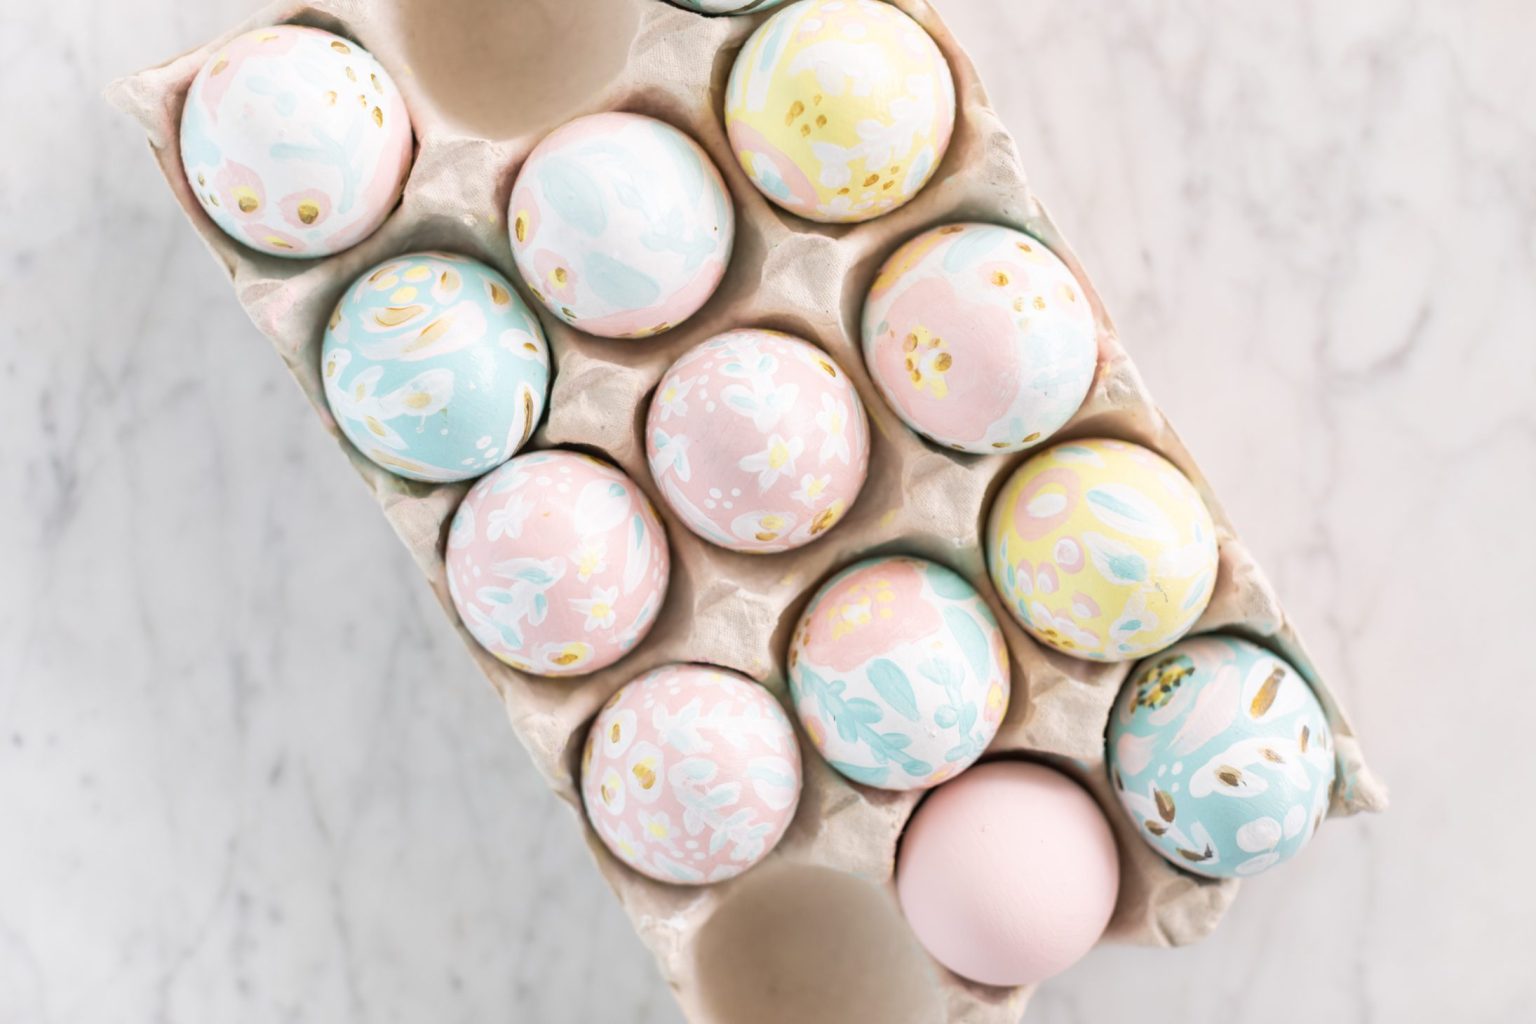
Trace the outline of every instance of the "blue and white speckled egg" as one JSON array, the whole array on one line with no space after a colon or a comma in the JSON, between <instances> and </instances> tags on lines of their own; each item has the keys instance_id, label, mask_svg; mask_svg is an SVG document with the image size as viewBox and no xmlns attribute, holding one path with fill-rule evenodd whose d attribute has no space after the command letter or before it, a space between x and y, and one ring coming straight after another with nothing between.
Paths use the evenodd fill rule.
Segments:
<instances>
[{"instance_id":1,"label":"blue and white speckled egg","mask_svg":"<svg viewBox=\"0 0 1536 1024\"><path fill-rule=\"evenodd\" d=\"M322 371L326 397L340 429L365 456L389 471L412 480L447 482L476 478L508 460L527 440L543 412L550 376L548 348L538 321L507 279L494 269L466 257L435 251L392 258L367 272L351 286L333 312L323 339Z\"/></svg>"},{"instance_id":2,"label":"blue and white speckled egg","mask_svg":"<svg viewBox=\"0 0 1536 1024\"><path fill-rule=\"evenodd\" d=\"M1119 696L1108 729L1108 764L1121 806L1150 845L1173 864L1212 879L1254 875L1292 858L1306 845L1327 812L1336 767L1331 731L1319 701L1296 669L1266 649L1236 637L1209 635L1185 640L1139 665Z\"/></svg>"},{"instance_id":3,"label":"blue and white speckled egg","mask_svg":"<svg viewBox=\"0 0 1536 1024\"><path fill-rule=\"evenodd\" d=\"M575 119L549 134L533 151L518 174L510 199L508 216L514 260L526 284L554 315L588 334L610 338L643 338L666 331L692 316L713 295L727 268L734 242L734 208L718 170L703 149L687 135L665 122L632 113L606 112Z\"/></svg>"}]
</instances>

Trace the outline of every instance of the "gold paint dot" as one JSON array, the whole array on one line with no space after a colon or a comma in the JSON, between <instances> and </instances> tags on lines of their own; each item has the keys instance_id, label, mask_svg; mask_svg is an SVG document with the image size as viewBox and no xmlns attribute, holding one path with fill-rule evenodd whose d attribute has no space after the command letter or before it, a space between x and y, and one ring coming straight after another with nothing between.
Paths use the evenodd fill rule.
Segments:
<instances>
[{"instance_id":1,"label":"gold paint dot","mask_svg":"<svg viewBox=\"0 0 1536 1024\"><path fill-rule=\"evenodd\" d=\"M553 272L552 276L557 285L564 286L568 280L568 271L563 267L557 267Z\"/></svg>"},{"instance_id":2,"label":"gold paint dot","mask_svg":"<svg viewBox=\"0 0 1536 1024\"><path fill-rule=\"evenodd\" d=\"M240 196L237 203L239 209L245 213L251 213L257 210L260 204L254 195L245 194Z\"/></svg>"},{"instance_id":3,"label":"gold paint dot","mask_svg":"<svg viewBox=\"0 0 1536 1024\"><path fill-rule=\"evenodd\" d=\"M356 82L357 78L356 74L353 68L350 65L345 68L345 74L349 81Z\"/></svg>"},{"instance_id":4,"label":"gold paint dot","mask_svg":"<svg viewBox=\"0 0 1536 1024\"><path fill-rule=\"evenodd\" d=\"M372 116L374 121L377 126L382 127L384 118L382 110L378 107L374 107L372 111Z\"/></svg>"},{"instance_id":5,"label":"gold paint dot","mask_svg":"<svg viewBox=\"0 0 1536 1024\"><path fill-rule=\"evenodd\" d=\"M870 174L864 180L863 187L867 188L872 187L880 181L880 176L877 174Z\"/></svg>"},{"instance_id":6,"label":"gold paint dot","mask_svg":"<svg viewBox=\"0 0 1536 1024\"><path fill-rule=\"evenodd\" d=\"M297 208L297 214L301 222L306 225L311 225L318 219L320 211L318 204L311 200L305 200L300 202Z\"/></svg>"},{"instance_id":7,"label":"gold paint dot","mask_svg":"<svg viewBox=\"0 0 1536 1024\"><path fill-rule=\"evenodd\" d=\"M213 65L210 70L210 76L217 76L227 69L229 62L226 57L220 57Z\"/></svg>"},{"instance_id":8,"label":"gold paint dot","mask_svg":"<svg viewBox=\"0 0 1536 1024\"><path fill-rule=\"evenodd\" d=\"M794 121L804 113L806 108L803 102L796 100L791 105L786 115L785 122L786 127L792 125Z\"/></svg>"},{"instance_id":9,"label":"gold paint dot","mask_svg":"<svg viewBox=\"0 0 1536 1024\"><path fill-rule=\"evenodd\" d=\"M914 333L909 333L906 338L903 346L905 351L910 352L915 351L919 344L919 337Z\"/></svg>"},{"instance_id":10,"label":"gold paint dot","mask_svg":"<svg viewBox=\"0 0 1536 1024\"><path fill-rule=\"evenodd\" d=\"M1034 309L1041 310L1047 309L1045 299L1041 296L1037 296L1033 301Z\"/></svg>"},{"instance_id":11,"label":"gold paint dot","mask_svg":"<svg viewBox=\"0 0 1536 1024\"><path fill-rule=\"evenodd\" d=\"M953 363L952 356L948 353L941 353L934 359L934 368L940 372L945 372L949 370Z\"/></svg>"},{"instance_id":12,"label":"gold paint dot","mask_svg":"<svg viewBox=\"0 0 1536 1024\"><path fill-rule=\"evenodd\" d=\"M951 225L940 229L940 235L948 235L957 234L963 232L966 228L962 225Z\"/></svg>"},{"instance_id":13,"label":"gold paint dot","mask_svg":"<svg viewBox=\"0 0 1536 1024\"><path fill-rule=\"evenodd\" d=\"M327 105L332 106L336 105L338 98L337 92L333 90L330 90L324 93L324 97Z\"/></svg>"},{"instance_id":14,"label":"gold paint dot","mask_svg":"<svg viewBox=\"0 0 1536 1024\"><path fill-rule=\"evenodd\" d=\"M991 280L994 285L1000 287L1007 287L1010 283L1011 279L1006 272L999 270L994 273Z\"/></svg>"},{"instance_id":15,"label":"gold paint dot","mask_svg":"<svg viewBox=\"0 0 1536 1024\"><path fill-rule=\"evenodd\" d=\"M527 213L519 213L515 220L514 229L516 240L520 243L526 243L530 221Z\"/></svg>"},{"instance_id":16,"label":"gold paint dot","mask_svg":"<svg viewBox=\"0 0 1536 1024\"><path fill-rule=\"evenodd\" d=\"M382 85L377 73L370 73L370 81L373 88L377 91L382 92Z\"/></svg>"},{"instance_id":17,"label":"gold paint dot","mask_svg":"<svg viewBox=\"0 0 1536 1024\"><path fill-rule=\"evenodd\" d=\"M817 127L823 128L827 126L828 120L825 115L817 115L816 122Z\"/></svg>"},{"instance_id":18,"label":"gold paint dot","mask_svg":"<svg viewBox=\"0 0 1536 1024\"><path fill-rule=\"evenodd\" d=\"M812 132L812 128L810 124L802 124L800 131L801 137L809 137Z\"/></svg>"},{"instance_id":19,"label":"gold paint dot","mask_svg":"<svg viewBox=\"0 0 1536 1024\"><path fill-rule=\"evenodd\" d=\"M345 55L351 53L351 48L344 42L339 40L335 40L330 43L331 48L337 52Z\"/></svg>"}]
</instances>

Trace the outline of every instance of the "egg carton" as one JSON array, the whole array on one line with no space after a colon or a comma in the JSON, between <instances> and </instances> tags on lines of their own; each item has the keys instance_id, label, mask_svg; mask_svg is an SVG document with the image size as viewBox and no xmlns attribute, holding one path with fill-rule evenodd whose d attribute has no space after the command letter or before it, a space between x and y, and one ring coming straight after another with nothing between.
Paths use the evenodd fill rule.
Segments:
<instances>
[{"instance_id":1,"label":"egg carton","mask_svg":"<svg viewBox=\"0 0 1536 1024\"><path fill-rule=\"evenodd\" d=\"M1036 645L1002 608L987 577L982 543L985 509L1020 457L966 455L933 447L906 429L878 394L864 367L858 340L861 303L881 263L903 240L943 222L988 221L1016 226L1046 243L1073 268L1095 310L1100 366L1089 398L1058 438L1118 437L1164 453L1194 481L1219 526L1220 578L1196 631L1228 630L1256 639L1286 656L1312 682L1332 722L1339 768L1331 815L1384 808L1386 792L1367 768L1348 720L1313 667L1266 577L1239 539L1194 462L1148 394L1088 276L1027 182L1014 142L991 108L974 66L927 0L892 0L931 33L952 66L959 98L955 138L933 181L906 207L860 226L816 225L780 211L757 192L733 158L720 115L734 53L766 15L706 18L657 0L394 0L276 2L224 37L110 86L108 99L141 122L171 190L319 416L364 480L503 702L515 730L553 791L573 808L593 854L692 1022L1005 1022L1020 1018L1032 989L975 985L939 967L919 947L899 912L892 881L898 841L921 794L874 791L842 779L804 742L804 792L795 822L767 860L738 879L703 889L653 883L616 862L586 825L580 809L579 757L588 723L617 688L653 667L676 661L709 662L751 675L787 704L784 661L794 624L820 581L866 555L904 552L957 569L986 597L1003 626L1011 655L1013 698L990 753L1048 760L1075 775L1104 806L1122 854L1122 892L1105 941L1177 946L1207 936L1237 894L1238 882L1202 880L1172 867L1142 841L1116 806L1103 766L1103 737L1111 705L1130 667L1077 661ZM816 543L788 554L752 557L711 546L677 523L658 499L673 553L671 593L652 634L618 664L575 681L527 677L493 659L459 625L448 595L443 556L447 523L468 486L415 484L378 469L342 439L324 398L319 371L322 327L344 290L363 271L387 257L430 248L462 253L491 264L516 281L504 217L519 165L544 134L572 117L611 109L641 113L675 124L701 143L724 174L738 210L736 249L722 286L701 312L678 328L646 341L590 338L547 315L535 301L556 365L548 414L530 447L572 447L612 460L656 498L641 431L649 396L670 362L699 342L730 327L761 326L800 335L829 350L854 380L871 419L872 451L868 484L844 522ZM390 69L411 110L419 149L400 205L380 230L350 251L314 262L282 261L239 246L211 224L182 177L177 138L181 105L196 70L228 39L251 28L285 22L314 25L358 41Z\"/></svg>"}]
</instances>

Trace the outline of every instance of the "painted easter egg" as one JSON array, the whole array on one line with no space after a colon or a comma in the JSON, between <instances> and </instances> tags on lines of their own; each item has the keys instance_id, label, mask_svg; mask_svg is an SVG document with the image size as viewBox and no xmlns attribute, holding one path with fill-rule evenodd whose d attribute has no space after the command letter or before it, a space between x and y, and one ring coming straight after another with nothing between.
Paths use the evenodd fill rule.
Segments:
<instances>
[{"instance_id":1,"label":"painted easter egg","mask_svg":"<svg viewBox=\"0 0 1536 1024\"><path fill-rule=\"evenodd\" d=\"M1336 770L1331 730L1320 703L1302 675L1283 659L1248 641L1229 636L1209 635L1187 639L1139 665L1121 692L1111 716L1107 739L1110 776L1124 811L1150 846L1176 866L1213 879L1255 875L1294 857L1308 843L1326 814Z\"/></svg>"},{"instance_id":2,"label":"painted easter egg","mask_svg":"<svg viewBox=\"0 0 1536 1024\"><path fill-rule=\"evenodd\" d=\"M864 484L869 456L868 428L863 406L849 378L826 353L801 339L766 330L736 330L714 337L684 354L662 377L650 406L646 431L648 461L665 500L688 528L710 542L729 549L754 553L783 552L812 542L838 523L847 513Z\"/></svg>"},{"instance_id":3,"label":"painted easter egg","mask_svg":"<svg viewBox=\"0 0 1536 1024\"><path fill-rule=\"evenodd\" d=\"M341 430L364 455L390 472L416 481L449 482L474 478L505 462L526 442L542 415L549 383L549 354L542 330L529 308L499 271L466 257L432 251L391 258L358 278L334 309L325 332L322 353L322 377L329 406Z\"/></svg>"},{"instance_id":4,"label":"painted easter egg","mask_svg":"<svg viewBox=\"0 0 1536 1024\"><path fill-rule=\"evenodd\" d=\"M1007 607L1037 640L1074 657L1103 662L1132 661L1167 647L1190 630L1210 600L1216 577L1219 551L1212 517L1192 484L1165 458L1139 445L1113 440L1095 439L1058 444L1030 457L1006 482L991 510L987 532L987 556L991 579Z\"/></svg>"},{"instance_id":5,"label":"painted easter egg","mask_svg":"<svg viewBox=\"0 0 1536 1024\"><path fill-rule=\"evenodd\" d=\"M736 877L757 863L775 847L794 817L801 789L801 761L793 729L782 708L762 686L733 672L705 665L671 665L651 672L620 689L601 710L587 735L580 782L587 816L599 838L620 861L655 880L699 886Z\"/></svg>"},{"instance_id":6,"label":"painted easter egg","mask_svg":"<svg viewBox=\"0 0 1536 1024\"><path fill-rule=\"evenodd\" d=\"M691 317L713 295L728 265L734 241L734 210L720 173L700 146L681 131L654 118L611 111L576 119L547 136L531 153L513 186L508 215L514 257L523 279L552 313L586 333L609 338L642 338L663 332Z\"/></svg>"},{"instance_id":7,"label":"painted easter egg","mask_svg":"<svg viewBox=\"0 0 1536 1024\"><path fill-rule=\"evenodd\" d=\"M779 5L784 0L672 0L676 5L686 9L705 14L744 14L764 11Z\"/></svg>"},{"instance_id":8,"label":"painted easter egg","mask_svg":"<svg viewBox=\"0 0 1536 1024\"><path fill-rule=\"evenodd\" d=\"M907 242L890 257L875 281L864 309L862 328L865 362L888 405L914 430L949 448L974 453L1014 452L1036 445L1059 430L1077 412L1093 381L1097 360L1094 316L1086 297L1066 264L1040 242L1015 229L985 224L955 224L931 230Z\"/></svg>"},{"instance_id":9,"label":"painted easter egg","mask_svg":"<svg viewBox=\"0 0 1536 1024\"><path fill-rule=\"evenodd\" d=\"M855 781L882 789L907 790L931 787L966 769L982 755L993 738L1007 708L1011 683L1006 646L995 617L976 591L959 574L934 563L910 557L884 557L861 562L839 573L816 594L797 625L788 657L790 683L796 712L816 748L835 770Z\"/></svg>"},{"instance_id":10,"label":"painted easter egg","mask_svg":"<svg viewBox=\"0 0 1536 1024\"><path fill-rule=\"evenodd\" d=\"M476 483L462 501L450 527L446 557L449 591L462 622L481 646L514 669L545 676L575 676L601 669L619 660L650 631L663 604L669 580L670 557L665 534L647 497L627 476L610 465L573 451L551 450L519 455Z\"/></svg>"},{"instance_id":11,"label":"painted easter egg","mask_svg":"<svg viewBox=\"0 0 1536 1024\"><path fill-rule=\"evenodd\" d=\"M937 789L915 810L900 844L895 878L899 902L914 934L933 957L955 973L982 984L1006 986L1034 984L1060 973L1085 956L1101 937L1113 914L1119 891L1119 858L1112 829L1094 798L1069 777L1044 765L1015 761L996 761L980 765Z\"/></svg>"},{"instance_id":12,"label":"painted easter egg","mask_svg":"<svg viewBox=\"0 0 1536 1024\"><path fill-rule=\"evenodd\" d=\"M184 103L180 131L181 158L188 182L203 210L227 235L254 249L277 256L305 259L336 254L369 236L383 223L400 196L412 159L413 132L405 104L386 70L359 44L318 29L294 25L276 25L247 32L217 50L194 78Z\"/></svg>"},{"instance_id":13,"label":"painted easter egg","mask_svg":"<svg viewBox=\"0 0 1536 1024\"><path fill-rule=\"evenodd\" d=\"M735 155L757 188L770 200L793 213L820 222L863 222L891 211L911 200L928 183L948 148L955 121L955 87L948 63L931 37L911 17L882 0L801 0L776 13L749 38L737 57L728 84L724 119Z\"/></svg>"}]
</instances>

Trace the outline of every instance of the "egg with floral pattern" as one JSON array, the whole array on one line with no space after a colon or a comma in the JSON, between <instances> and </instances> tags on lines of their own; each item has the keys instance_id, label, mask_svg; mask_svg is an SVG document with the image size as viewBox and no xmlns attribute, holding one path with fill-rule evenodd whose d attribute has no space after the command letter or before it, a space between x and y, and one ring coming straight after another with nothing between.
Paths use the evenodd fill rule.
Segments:
<instances>
[{"instance_id":1,"label":"egg with floral pattern","mask_svg":"<svg viewBox=\"0 0 1536 1024\"><path fill-rule=\"evenodd\" d=\"M341 431L370 460L401 477L430 482L450 482L475 478L508 460L526 442L542 415L549 383L549 354L541 327L526 304L500 272L468 257L427 251L389 259L362 275L339 300L326 327L322 350L322 378L329 407Z\"/></svg>"},{"instance_id":2,"label":"egg with floral pattern","mask_svg":"<svg viewBox=\"0 0 1536 1024\"><path fill-rule=\"evenodd\" d=\"M793 729L779 703L760 685L731 671L690 663L659 668L624 686L605 704L588 733L582 761L581 786L586 815L600 840L621 862L652 879L682 885L703 885L734 878L758 863L778 844L794 817L801 790L801 761Z\"/></svg>"},{"instance_id":3,"label":"egg with floral pattern","mask_svg":"<svg viewBox=\"0 0 1536 1024\"><path fill-rule=\"evenodd\" d=\"M771 201L795 214L820 222L850 223L870 220L906 204L929 182L948 148L955 121L955 88L949 64L931 37L910 16L883 0L801 0L772 15L748 40L736 58L727 88L725 122L736 157L757 188Z\"/></svg>"},{"instance_id":4,"label":"egg with floral pattern","mask_svg":"<svg viewBox=\"0 0 1536 1024\"><path fill-rule=\"evenodd\" d=\"M870 291L862 317L863 352L869 371L886 401L910 428L948 448L974 453L1014 452L1039 444L1065 425L1085 399L1095 375L1097 352L1094 316L1086 296L1065 263L1036 239L1009 227L966 223L932 229L907 242L888 259Z\"/></svg>"},{"instance_id":5,"label":"egg with floral pattern","mask_svg":"<svg viewBox=\"0 0 1536 1024\"><path fill-rule=\"evenodd\" d=\"M865 481L870 440L864 409L852 382L830 356L806 341L779 332L747 329L720 334L682 355L663 376L651 402L645 431L650 468L667 503L690 530L720 547L751 553L779 553L811 543L831 529L848 513Z\"/></svg>"},{"instance_id":6,"label":"egg with floral pattern","mask_svg":"<svg viewBox=\"0 0 1536 1024\"><path fill-rule=\"evenodd\" d=\"M1093 439L1057 444L1030 457L1004 484L991 510L987 532L987 556L991 578L1006 606L1038 641L1074 657L1105 662L1134 660L1164 649L1191 630L1214 591L1219 555L1214 523L1196 488L1169 460L1142 446L1117 440Z\"/></svg>"},{"instance_id":7,"label":"egg with floral pattern","mask_svg":"<svg viewBox=\"0 0 1536 1024\"><path fill-rule=\"evenodd\" d=\"M540 141L519 172L511 195L508 219L514 258L520 274L538 299L557 317L588 334L611 338L643 338L663 332L690 318L714 294L729 262L734 242L734 209L720 173L702 148L682 131L652 117L609 111L573 120Z\"/></svg>"},{"instance_id":8,"label":"egg with floral pattern","mask_svg":"<svg viewBox=\"0 0 1536 1024\"><path fill-rule=\"evenodd\" d=\"M1230 636L1208 635L1187 639L1139 665L1122 690L1111 716L1107 737L1109 771L1120 804L1139 833L1158 853L1180 868L1211 878L1245 877L1261 873L1296 856L1306 846L1327 813L1336 769L1332 735L1324 710L1303 676L1285 660L1249 641Z\"/></svg>"},{"instance_id":9,"label":"egg with floral pattern","mask_svg":"<svg viewBox=\"0 0 1536 1024\"><path fill-rule=\"evenodd\" d=\"M287 258L317 258L340 252L372 234L392 211L402 191L413 155L413 132L407 109L388 72L359 44L319 29L295 25L277 25L251 30L217 49L196 75L184 101L180 131L181 158L188 183L203 210L228 236L258 251Z\"/></svg>"},{"instance_id":10,"label":"egg with floral pattern","mask_svg":"<svg viewBox=\"0 0 1536 1024\"><path fill-rule=\"evenodd\" d=\"M718 14L734 15L761 12L777 6L785 0L671 0L678 6L700 13L713 15Z\"/></svg>"},{"instance_id":11,"label":"egg with floral pattern","mask_svg":"<svg viewBox=\"0 0 1536 1024\"><path fill-rule=\"evenodd\" d=\"M996 619L974 588L953 570L921 559L897 556L866 560L839 573L819 590L798 623L788 654L789 680L797 714L816 748L836 771L857 782L891 791L929 788L966 769L986 751L1006 711L1011 690L1007 650Z\"/></svg>"},{"instance_id":12,"label":"egg with floral pattern","mask_svg":"<svg viewBox=\"0 0 1536 1024\"><path fill-rule=\"evenodd\" d=\"M483 648L514 669L543 676L574 676L592 672L617 662L651 631L666 596L671 561L664 531L644 493L620 470L583 454L559 449L519 455L473 485L452 519L447 545L446 570L451 599L466 629Z\"/></svg>"}]
</instances>

